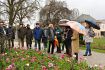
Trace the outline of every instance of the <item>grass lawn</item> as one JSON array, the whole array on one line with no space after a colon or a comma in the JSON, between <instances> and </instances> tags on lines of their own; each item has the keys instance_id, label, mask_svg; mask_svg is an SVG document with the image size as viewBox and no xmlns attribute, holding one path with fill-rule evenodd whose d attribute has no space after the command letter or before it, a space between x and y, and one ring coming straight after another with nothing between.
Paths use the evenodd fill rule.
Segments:
<instances>
[{"instance_id":1,"label":"grass lawn","mask_svg":"<svg viewBox=\"0 0 105 70\"><path fill-rule=\"evenodd\" d=\"M95 38L92 44L92 48L99 49L104 49L105 51L105 37L103 38Z\"/></svg>"},{"instance_id":2,"label":"grass lawn","mask_svg":"<svg viewBox=\"0 0 105 70\"><path fill-rule=\"evenodd\" d=\"M94 38L93 43L91 45L92 51L103 53L105 53L105 37L103 38ZM87 47L84 46L80 47L82 50L85 50L86 48Z\"/></svg>"}]
</instances>

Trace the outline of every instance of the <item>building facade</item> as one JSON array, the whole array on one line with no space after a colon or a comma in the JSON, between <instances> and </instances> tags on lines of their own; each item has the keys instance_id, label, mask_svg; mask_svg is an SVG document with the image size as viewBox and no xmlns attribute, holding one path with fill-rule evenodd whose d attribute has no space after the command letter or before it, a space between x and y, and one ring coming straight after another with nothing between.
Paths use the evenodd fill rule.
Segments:
<instances>
[{"instance_id":1,"label":"building facade","mask_svg":"<svg viewBox=\"0 0 105 70\"><path fill-rule=\"evenodd\" d=\"M95 38L98 38L105 37L105 20L97 20L97 24L100 26L100 30L94 29L95 34L96 34Z\"/></svg>"}]
</instances>

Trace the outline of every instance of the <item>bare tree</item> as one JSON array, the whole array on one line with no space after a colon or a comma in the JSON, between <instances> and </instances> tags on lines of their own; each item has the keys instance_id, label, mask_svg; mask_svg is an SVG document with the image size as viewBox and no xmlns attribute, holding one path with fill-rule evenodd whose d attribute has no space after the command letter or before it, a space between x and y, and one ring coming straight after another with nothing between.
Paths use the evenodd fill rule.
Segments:
<instances>
[{"instance_id":1,"label":"bare tree","mask_svg":"<svg viewBox=\"0 0 105 70\"><path fill-rule=\"evenodd\" d=\"M72 20L76 20L77 17L79 17L79 10L75 8L72 10L72 12L70 18Z\"/></svg>"},{"instance_id":2,"label":"bare tree","mask_svg":"<svg viewBox=\"0 0 105 70\"><path fill-rule=\"evenodd\" d=\"M34 17L34 15L37 9L38 11L39 7L39 0L35 0L33 1L31 0L29 1L30 0L26 1L25 2L21 4L21 9L17 14L17 20L19 20L19 23L24 23L21 21L25 18L30 19L33 15Z\"/></svg>"},{"instance_id":3,"label":"bare tree","mask_svg":"<svg viewBox=\"0 0 105 70\"><path fill-rule=\"evenodd\" d=\"M51 23L49 22L56 24L57 24L60 19L69 19L70 14L71 16L72 10L69 10L67 7L67 5L64 0L62 3L61 1L57 1L53 0L47 5L46 5L41 9L40 14L40 21L42 21L44 23Z\"/></svg>"},{"instance_id":4,"label":"bare tree","mask_svg":"<svg viewBox=\"0 0 105 70\"><path fill-rule=\"evenodd\" d=\"M33 13L33 10L34 12L36 7L37 9L36 5L37 7L36 2L37 1L38 3L39 0L33 0L35 1L29 0L6 0L2 1L4 2L0 1L0 6L5 8L4 9L2 12L8 15L9 24L12 25L13 25L14 22L17 16L20 20L18 21L22 22L23 18L25 18L27 15L28 17L31 12ZM27 5L27 6L26 7L26 5Z\"/></svg>"}]
</instances>

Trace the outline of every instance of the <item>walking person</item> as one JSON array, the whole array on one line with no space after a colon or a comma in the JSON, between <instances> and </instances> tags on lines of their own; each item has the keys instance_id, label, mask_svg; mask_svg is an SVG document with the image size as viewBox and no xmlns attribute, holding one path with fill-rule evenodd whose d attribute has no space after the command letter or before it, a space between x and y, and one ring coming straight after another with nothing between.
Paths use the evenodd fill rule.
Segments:
<instances>
[{"instance_id":1,"label":"walking person","mask_svg":"<svg viewBox=\"0 0 105 70\"><path fill-rule=\"evenodd\" d=\"M27 49L30 48L30 50L32 46L33 34L32 29L31 31L30 26L31 25L27 24L26 33L26 41Z\"/></svg>"},{"instance_id":2,"label":"walking person","mask_svg":"<svg viewBox=\"0 0 105 70\"><path fill-rule=\"evenodd\" d=\"M86 46L86 51L84 55L85 56L91 56L92 55L91 50L91 46L90 46L93 41L93 37L91 35L90 31L92 30L90 25L86 22L84 22L84 23L86 27L86 36L85 34L84 39Z\"/></svg>"},{"instance_id":3,"label":"walking person","mask_svg":"<svg viewBox=\"0 0 105 70\"><path fill-rule=\"evenodd\" d=\"M76 56L75 58L78 62L78 58L79 48L79 33L78 32L73 30L73 35L71 39L72 39L72 54Z\"/></svg>"},{"instance_id":4,"label":"walking person","mask_svg":"<svg viewBox=\"0 0 105 70\"><path fill-rule=\"evenodd\" d=\"M42 33L42 29L40 27L39 23L36 23L36 26L33 31L35 42L35 49L37 49L37 44L38 46L38 50L41 50L41 43Z\"/></svg>"},{"instance_id":5,"label":"walking person","mask_svg":"<svg viewBox=\"0 0 105 70\"><path fill-rule=\"evenodd\" d=\"M53 54L54 53L54 37L55 37L55 31L54 30L53 24L49 24L49 28L48 28L48 39L49 39L49 45L48 45L48 53L50 53L50 48L51 48L51 54ZM51 48L52 47L52 48Z\"/></svg>"}]
</instances>

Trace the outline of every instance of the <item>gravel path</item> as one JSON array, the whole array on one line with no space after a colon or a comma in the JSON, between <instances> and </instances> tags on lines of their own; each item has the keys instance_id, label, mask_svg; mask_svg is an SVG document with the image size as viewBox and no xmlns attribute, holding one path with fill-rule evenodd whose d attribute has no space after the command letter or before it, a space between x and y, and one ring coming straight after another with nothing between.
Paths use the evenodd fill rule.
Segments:
<instances>
[{"instance_id":1,"label":"gravel path","mask_svg":"<svg viewBox=\"0 0 105 70\"><path fill-rule=\"evenodd\" d=\"M87 59L87 63L91 66L97 65L101 65L105 66L105 54L104 53L92 52L92 55L90 56L84 56L82 55L86 52L84 51L80 51L79 56L80 58L82 56Z\"/></svg>"}]
</instances>

